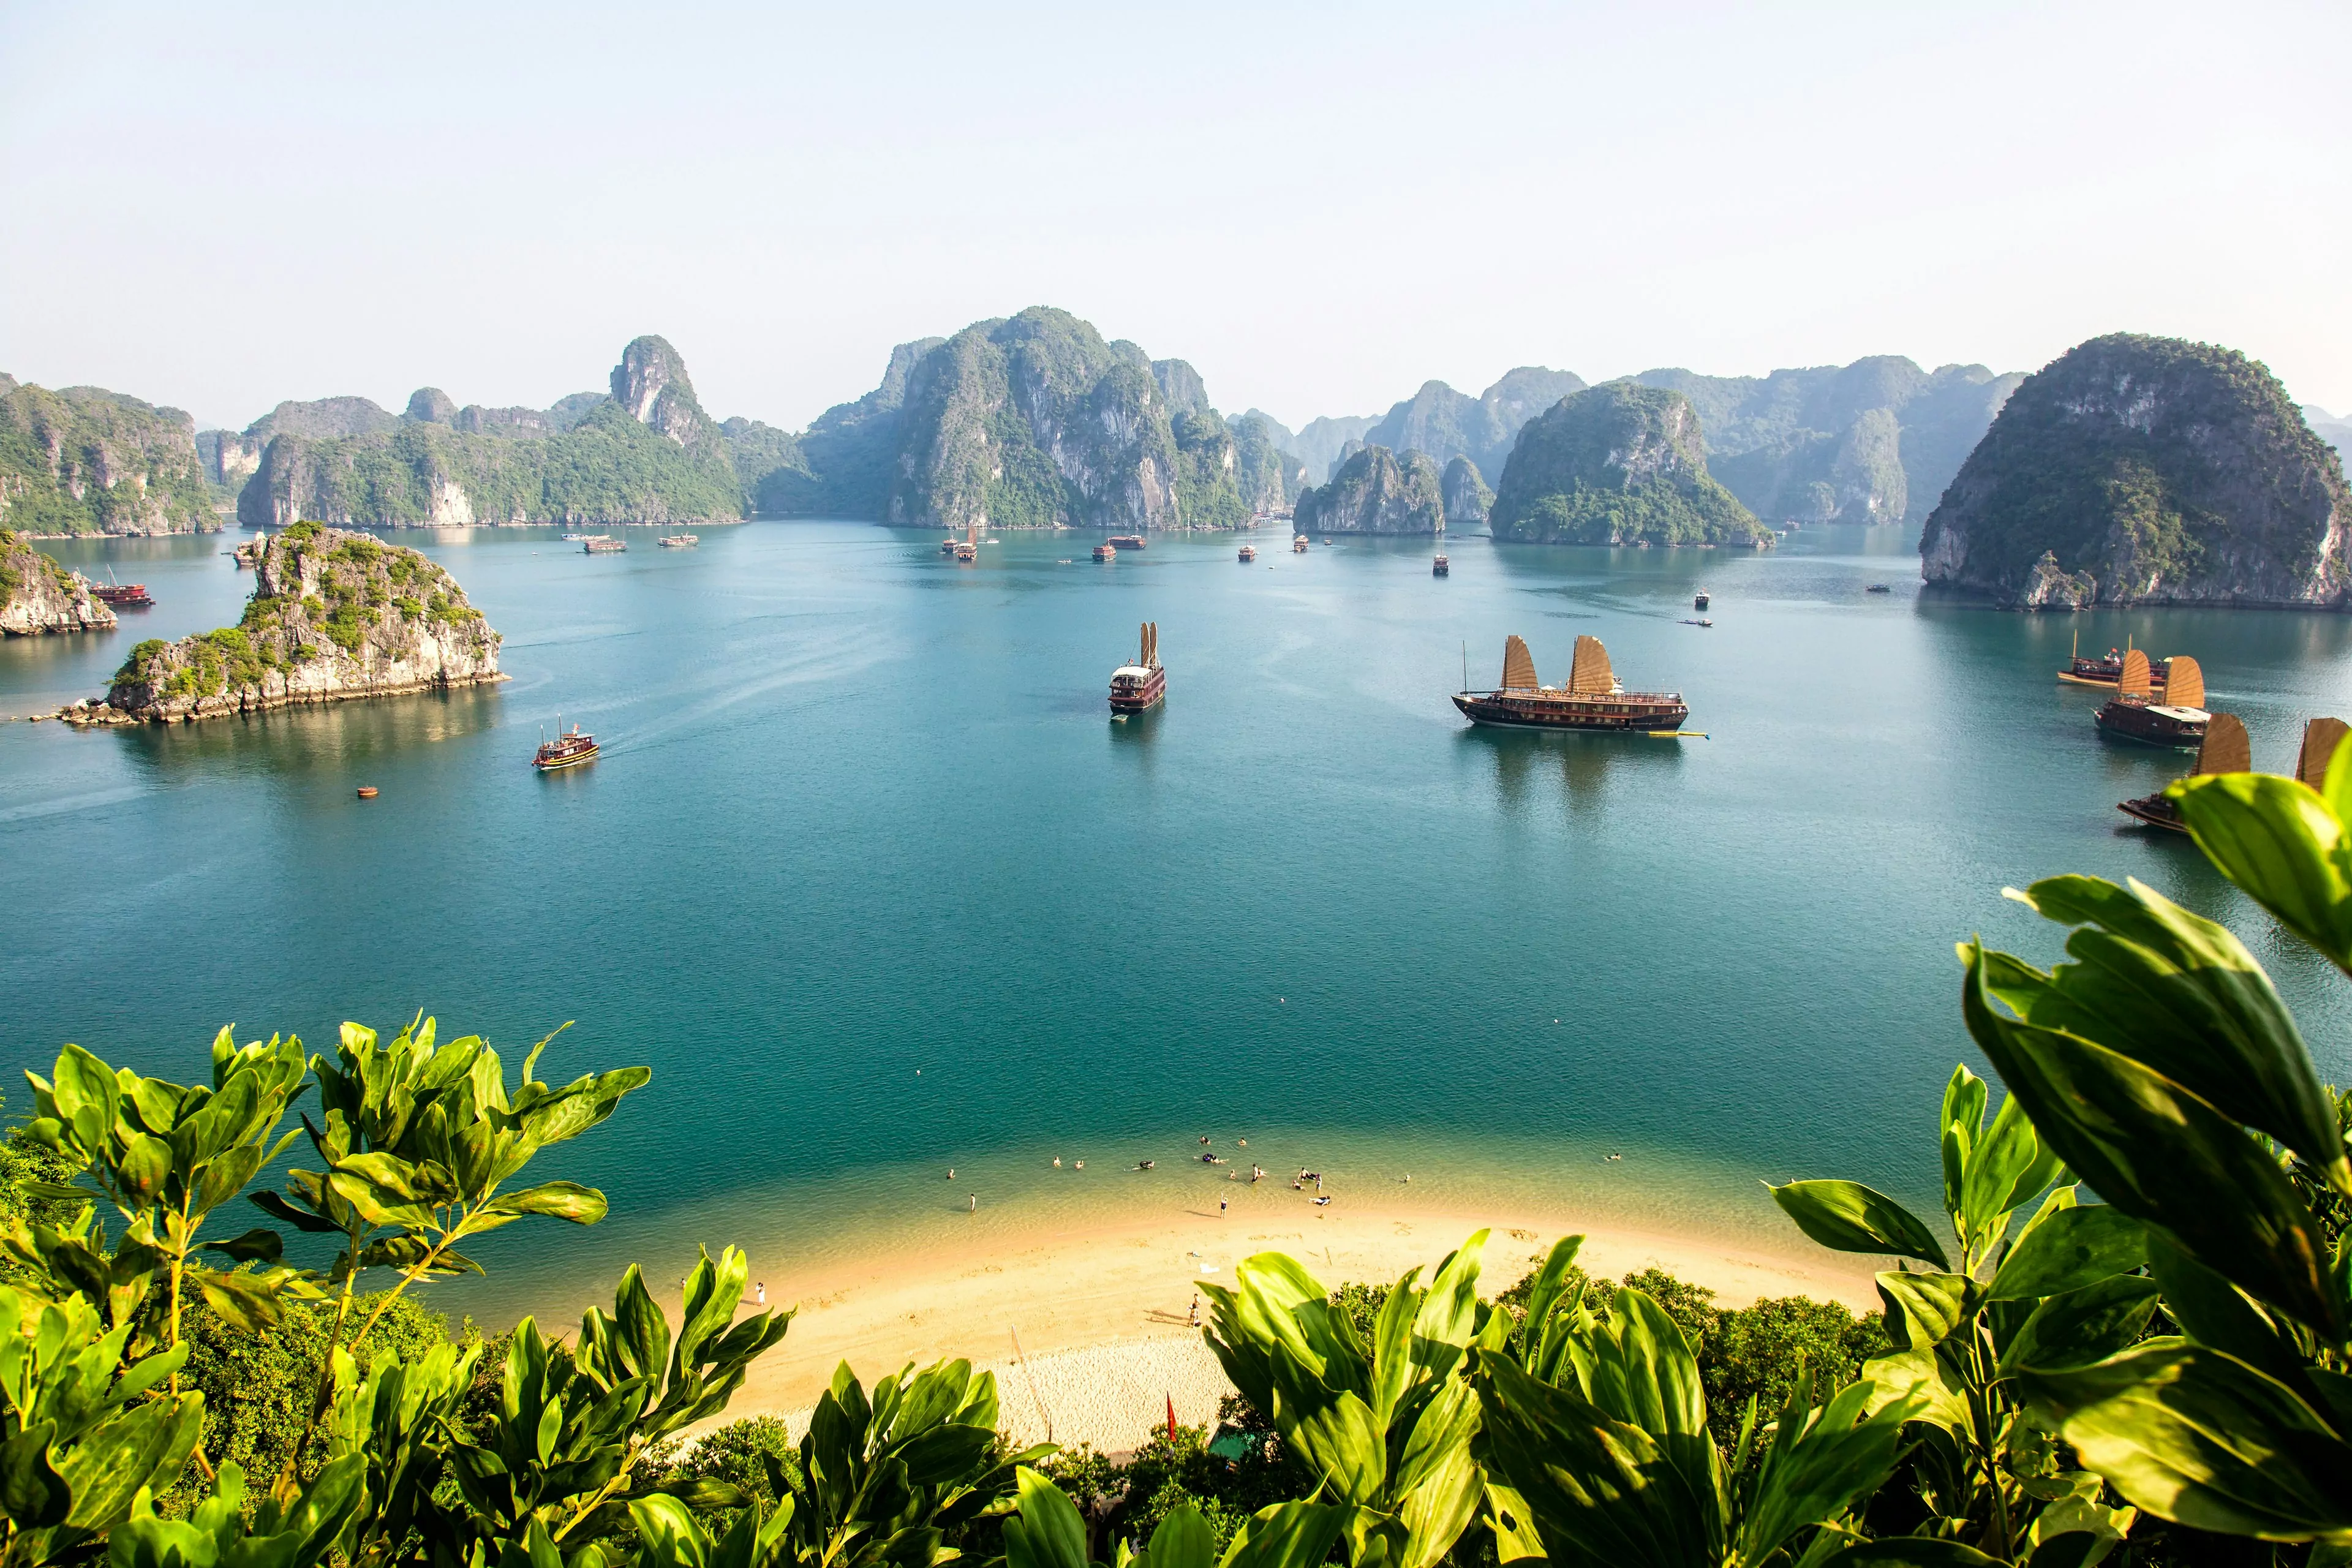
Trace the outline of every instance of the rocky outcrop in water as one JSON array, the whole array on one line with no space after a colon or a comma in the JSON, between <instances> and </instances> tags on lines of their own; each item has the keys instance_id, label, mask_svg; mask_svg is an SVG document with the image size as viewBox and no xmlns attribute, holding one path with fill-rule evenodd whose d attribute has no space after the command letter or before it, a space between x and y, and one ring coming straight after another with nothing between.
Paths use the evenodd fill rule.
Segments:
<instances>
[{"instance_id":1,"label":"rocky outcrop in water","mask_svg":"<svg viewBox=\"0 0 2352 1568\"><path fill-rule=\"evenodd\" d=\"M1764 544L1773 534L1708 475L1698 414L1685 395L1625 380L1594 387L1564 399L1522 429L1497 486L1489 522L1496 539L1539 542L1661 545Z\"/></svg>"},{"instance_id":2,"label":"rocky outcrop in water","mask_svg":"<svg viewBox=\"0 0 2352 1568\"><path fill-rule=\"evenodd\" d=\"M303 521L270 539L256 570L255 590L237 626L173 641L144 640L131 652L102 702L76 704L57 716L75 724L189 721L286 707L499 681L499 637L447 574L419 552L366 536Z\"/></svg>"},{"instance_id":3,"label":"rocky outcrop in water","mask_svg":"<svg viewBox=\"0 0 2352 1568\"><path fill-rule=\"evenodd\" d=\"M54 391L0 375L0 526L28 534L165 534L209 531L220 526L195 445L194 422L186 413L93 387L79 386Z\"/></svg>"},{"instance_id":4,"label":"rocky outcrop in water","mask_svg":"<svg viewBox=\"0 0 2352 1568\"><path fill-rule=\"evenodd\" d=\"M1361 436L1366 444L1422 452L1442 466L1457 457L1465 457L1483 472L1500 472L1520 429L1528 421L1563 398L1585 388L1585 381L1572 373L1529 365L1511 370L1475 399L1439 381L1426 382L1412 397L1392 406L1386 416Z\"/></svg>"},{"instance_id":5,"label":"rocky outcrop in water","mask_svg":"<svg viewBox=\"0 0 2352 1568\"><path fill-rule=\"evenodd\" d=\"M1300 492L1295 506L1296 528L1302 533L1435 534L1444 531L1444 517L1441 471L1432 459L1417 450L1398 454L1382 446L1368 446L1343 463L1327 484Z\"/></svg>"},{"instance_id":6,"label":"rocky outcrop in water","mask_svg":"<svg viewBox=\"0 0 2352 1568\"><path fill-rule=\"evenodd\" d=\"M11 530L0 529L0 635L25 636L114 628L119 622L113 609L93 597L91 583L34 547L26 537Z\"/></svg>"},{"instance_id":7,"label":"rocky outcrop in water","mask_svg":"<svg viewBox=\"0 0 2352 1568\"><path fill-rule=\"evenodd\" d=\"M1486 525L1495 497L1477 466L1465 457L1456 457L1445 466L1441 483L1444 522L1450 527L1457 530Z\"/></svg>"},{"instance_id":8,"label":"rocky outcrop in water","mask_svg":"<svg viewBox=\"0 0 2352 1568\"><path fill-rule=\"evenodd\" d=\"M2352 507L2339 453L2316 437L2268 368L2231 349L2179 340L2116 333L2081 344L2022 382L1928 519L1921 544L1925 580L2018 607L2076 607L2087 604L2183 604L2352 608L2352 565L2346 557Z\"/></svg>"}]
</instances>

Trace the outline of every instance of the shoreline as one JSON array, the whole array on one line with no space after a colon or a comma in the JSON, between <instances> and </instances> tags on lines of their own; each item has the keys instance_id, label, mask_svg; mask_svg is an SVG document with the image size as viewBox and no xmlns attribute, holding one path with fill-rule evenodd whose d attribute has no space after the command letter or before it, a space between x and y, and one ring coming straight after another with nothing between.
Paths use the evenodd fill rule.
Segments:
<instances>
[{"instance_id":1,"label":"shoreline","mask_svg":"<svg viewBox=\"0 0 2352 1568\"><path fill-rule=\"evenodd\" d=\"M1442 1258L1477 1228L1490 1229L1480 1294L1490 1298L1517 1281L1560 1235L1585 1234L1578 1262L1598 1279L1654 1267L1716 1291L1718 1305L1739 1308L1765 1297L1806 1295L1862 1310L1877 1308L1871 1261L1819 1249L1768 1250L1696 1234L1575 1223L1571 1215L1510 1206L1418 1207L1391 1204L1277 1220L1181 1214L1118 1224L1045 1225L967 1245L872 1252L768 1284L770 1307L798 1305L788 1336L750 1370L744 1385L713 1426L756 1415L803 1415L845 1359L864 1382L900 1367L960 1357L996 1372L1007 1428L1122 1447L1164 1415L1161 1384L1185 1422L1213 1421L1223 1381L1186 1315L1201 1279L1230 1286L1237 1261L1265 1250L1291 1253L1324 1285L1394 1280L1417 1264L1425 1281Z\"/></svg>"}]
</instances>

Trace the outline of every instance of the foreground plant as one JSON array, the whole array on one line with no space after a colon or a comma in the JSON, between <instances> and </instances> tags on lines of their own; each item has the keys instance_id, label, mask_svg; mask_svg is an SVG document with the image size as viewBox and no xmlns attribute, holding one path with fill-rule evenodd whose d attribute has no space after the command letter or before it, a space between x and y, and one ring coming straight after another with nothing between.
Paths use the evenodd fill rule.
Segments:
<instances>
[{"instance_id":1,"label":"foreground plant","mask_svg":"<svg viewBox=\"0 0 2352 1568\"><path fill-rule=\"evenodd\" d=\"M2232 934L2142 886L2062 876L2010 895L2067 927L2070 962L2046 973L2011 956L1967 943L1963 1011L1970 1031L2046 1142L2117 1210L2146 1226L2148 1271L2178 1332L2084 1366L2026 1359L2014 1374L2022 1395L2095 1469L2140 1509L2197 1528L2282 1542L2317 1542L2311 1562L2344 1563L2352 1545L2352 1294L2341 1207L2352 1192L2341 1101L2321 1086L2295 1023L2254 958ZM2284 777L2232 773L2185 781L2169 791L2199 847L2258 902L2343 969L2352 973L2352 772L2339 747L2324 794Z\"/></svg>"}]
</instances>

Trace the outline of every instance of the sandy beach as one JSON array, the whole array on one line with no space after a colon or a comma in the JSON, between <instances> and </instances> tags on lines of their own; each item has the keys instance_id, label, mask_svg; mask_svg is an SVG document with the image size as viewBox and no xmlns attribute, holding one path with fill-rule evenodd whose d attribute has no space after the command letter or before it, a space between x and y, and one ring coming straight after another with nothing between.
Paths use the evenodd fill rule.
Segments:
<instances>
[{"instance_id":1,"label":"sandy beach","mask_svg":"<svg viewBox=\"0 0 2352 1568\"><path fill-rule=\"evenodd\" d=\"M727 1416L805 1412L845 1358L862 1377L947 1357L964 1357L998 1373L1003 1424L1017 1438L1089 1443L1108 1452L1131 1448L1173 1400L1180 1421L1212 1420L1226 1383L1187 1317L1200 1280L1230 1284L1236 1261L1264 1250L1290 1252L1328 1287L1349 1280L1392 1280L1416 1263L1426 1272L1474 1230L1491 1228L1481 1294L1495 1294L1518 1279L1559 1235L1584 1232L1580 1261L1593 1275L1612 1278L1653 1266L1717 1291L1719 1304L1738 1307L1769 1296L1806 1295L1873 1310L1872 1260L1812 1249L1773 1254L1702 1238L1585 1226L1560 1214L1455 1213L1395 1205L1324 1209L1284 1225L1181 1212L1129 1225L1041 1231L972 1247L887 1254L792 1279L765 1278L771 1302L800 1306L786 1340L755 1365Z\"/></svg>"}]
</instances>

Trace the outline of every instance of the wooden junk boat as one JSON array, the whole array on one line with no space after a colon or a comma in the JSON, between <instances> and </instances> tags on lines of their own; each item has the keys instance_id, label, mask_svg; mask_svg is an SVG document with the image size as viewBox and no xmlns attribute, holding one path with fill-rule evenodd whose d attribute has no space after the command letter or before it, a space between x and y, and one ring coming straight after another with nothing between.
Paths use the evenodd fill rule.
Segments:
<instances>
[{"instance_id":1,"label":"wooden junk boat","mask_svg":"<svg viewBox=\"0 0 2352 1568\"><path fill-rule=\"evenodd\" d=\"M2160 688L2152 681L2149 662L2143 652L2132 648L2124 655L2116 697L2100 708L2094 720L2102 733L2148 744L2182 749L2193 748L2200 742L2212 716L2203 707L2206 696L2200 665L2189 656L2176 656L2168 661L2168 672Z\"/></svg>"},{"instance_id":2,"label":"wooden junk boat","mask_svg":"<svg viewBox=\"0 0 2352 1568\"><path fill-rule=\"evenodd\" d=\"M543 740L533 759L533 766L542 773L556 771L579 765L593 760L599 754L600 749L593 736L583 733L576 723L569 732L561 732L552 742Z\"/></svg>"},{"instance_id":3,"label":"wooden junk boat","mask_svg":"<svg viewBox=\"0 0 2352 1568\"><path fill-rule=\"evenodd\" d=\"M698 536L691 532L683 532L676 535L660 537L657 542L660 547L668 549L693 548L698 546Z\"/></svg>"},{"instance_id":4,"label":"wooden junk boat","mask_svg":"<svg viewBox=\"0 0 2352 1568\"><path fill-rule=\"evenodd\" d=\"M1308 552L1310 545L1307 536L1301 534L1294 537L1292 543L1293 552L1303 553Z\"/></svg>"},{"instance_id":5,"label":"wooden junk boat","mask_svg":"<svg viewBox=\"0 0 2352 1568\"><path fill-rule=\"evenodd\" d=\"M1120 667L1112 673L1109 689L1109 705L1114 714L1121 716L1142 714L1163 700L1166 686L1165 672L1158 658L1157 623L1146 622L1141 625L1139 657L1134 664Z\"/></svg>"},{"instance_id":6,"label":"wooden junk boat","mask_svg":"<svg viewBox=\"0 0 2352 1568\"><path fill-rule=\"evenodd\" d=\"M2199 747L2196 763L2188 776L2251 772L2250 742L2242 722L2231 714L2212 714ZM2149 826L2176 832L2187 831L2177 806L2165 791L2118 803L2118 809L2137 821Z\"/></svg>"},{"instance_id":7,"label":"wooden junk boat","mask_svg":"<svg viewBox=\"0 0 2352 1568\"><path fill-rule=\"evenodd\" d=\"M91 585L92 597L110 606L122 607L152 607L155 601L142 584L122 584L114 579L112 569L109 566L109 584Z\"/></svg>"},{"instance_id":8,"label":"wooden junk boat","mask_svg":"<svg viewBox=\"0 0 2352 1568\"><path fill-rule=\"evenodd\" d=\"M2105 658L2084 658L2079 655L2079 635L2077 631L2069 667L2057 672L2058 680L2066 683L2114 688L2119 685L2130 644L2127 637L2126 653L2121 654L2111 647ZM2151 682L2160 684L2168 678L2170 663L2168 659L2149 661Z\"/></svg>"},{"instance_id":9,"label":"wooden junk boat","mask_svg":"<svg viewBox=\"0 0 2352 1568\"><path fill-rule=\"evenodd\" d=\"M1115 561L1118 552L1116 545L1106 542L1093 547L1092 559L1098 563L1108 563Z\"/></svg>"},{"instance_id":10,"label":"wooden junk boat","mask_svg":"<svg viewBox=\"0 0 2352 1568\"><path fill-rule=\"evenodd\" d=\"M1111 536L1108 542L1112 547L1137 550L1146 549L1146 539L1140 534L1126 535Z\"/></svg>"},{"instance_id":11,"label":"wooden junk boat","mask_svg":"<svg viewBox=\"0 0 2352 1568\"><path fill-rule=\"evenodd\" d=\"M1443 577L1450 575L1450 559L1445 553L1440 552L1433 556L1432 569L1433 576Z\"/></svg>"},{"instance_id":12,"label":"wooden junk boat","mask_svg":"<svg viewBox=\"0 0 2352 1568\"><path fill-rule=\"evenodd\" d=\"M597 535L583 541L583 552L591 554L625 552L628 546L625 541L604 535Z\"/></svg>"},{"instance_id":13,"label":"wooden junk boat","mask_svg":"<svg viewBox=\"0 0 2352 1568\"><path fill-rule=\"evenodd\" d=\"M1244 544L1239 547L1237 553L1238 561L1242 563L1250 563L1255 561L1257 553L1255 545Z\"/></svg>"},{"instance_id":14,"label":"wooden junk boat","mask_svg":"<svg viewBox=\"0 0 2352 1568\"><path fill-rule=\"evenodd\" d=\"M1603 645L1594 637L1580 634L1575 642L1570 678L1565 689L1540 685L1527 645L1517 634L1507 637L1501 687L1490 692L1460 691L1452 698L1457 708L1475 724L1504 727L1630 732L1678 730L1689 715L1680 693L1628 693L1614 677Z\"/></svg>"}]
</instances>

